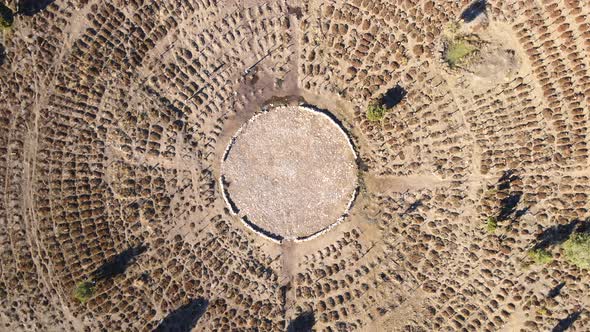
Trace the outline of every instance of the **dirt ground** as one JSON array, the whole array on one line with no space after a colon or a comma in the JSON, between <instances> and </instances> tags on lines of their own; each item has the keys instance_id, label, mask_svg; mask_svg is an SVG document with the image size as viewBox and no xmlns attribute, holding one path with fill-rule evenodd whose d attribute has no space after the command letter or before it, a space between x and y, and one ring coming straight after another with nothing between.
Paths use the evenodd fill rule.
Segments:
<instances>
[{"instance_id":1,"label":"dirt ground","mask_svg":"<svg viewBox=\"0 0 590 332\"><path fill-rule=\"evenodd\" d=\"M470 7L471 1L396 0L306 1L212 0L134 1L39 1L32 10L21 3L12 28L0 30L0 214L0 331L589 331L590 325L589 271L574 265L565 254L563 244L571 234L589 229L590 163L588 149L590 90L590 4L586 1L486 1ZM324 234L305 243L287 240L278 243L252 232L230 211L219 188L224 152L237 130L263 109L279 105L310 105L334 115L359 154L355 165L360 190L345 220ZM478 50L456 69L444 62L443 33L450 27L479 39ZM366 119L367 104L397 86L403 88L404 98L377 122ZM550 263L535 262L528 253L540 247L553 257ZM86 299L73 296L85 281L94 286ZM311 223L315 211L309 210L299 217ZM5 0L1 2L16 11L17 1Z\"/></svg>"}]
</instances>

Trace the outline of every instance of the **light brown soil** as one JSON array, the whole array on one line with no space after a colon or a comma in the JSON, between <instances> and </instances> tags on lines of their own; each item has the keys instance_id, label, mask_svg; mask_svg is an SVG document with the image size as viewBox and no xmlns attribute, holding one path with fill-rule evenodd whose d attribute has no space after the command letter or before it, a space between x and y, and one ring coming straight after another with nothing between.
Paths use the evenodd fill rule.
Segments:
<instances>
[{"instance_id":1,"label":"light brown soil","mask_svg":"<svg viewBox=\"0 0 590 332\"><path fill-rule=\"evenodd\" d=\"M145 331L182 329L196 331L282 331L305 312L314 316L314 331L590 331L590 276L565 258L560 241L567 232L590 218L590 3L586 1L543 0L487 1L486 13L460 28L487 43L477 60L451 71L441 59L442 30L457 20L470 1L402 0L265 0L73 1L57 0L33 16L17 15L13 29L0 32L0 41L6 53L0 73L0 331ZM247 229L230 212L219 189L223 154L235 132L266 104L287 98L293 106L305 101L335 115L352 138L359 156L359 193L346 220L319 237L303 242L272 243ZM379 123L366 120L367 103L398 84L408 93ZM71 295L79 282L93 277L107 265L115 274L97 281L95 293L83 304ZM542 243L555 259L548 265L531 265L526 251ZM143 244L147 250L126 261L124 253ZM497 231L487 232L486 222L490 216L499 219ZM127 262L125 269L112 269L112 262ZM24 1L4 0L10 7Z\"/></svg>"},{"instance_id":2,"label":"light brown soil","mask_svg":"<svg viewBox=\"0 0 590 332\"><path fill-rule=\"evenodd\" d=\"M309 237L327 228L338 221L347 213L357 185L356 155L345 133L326 115L308 108L293 106L283 106L257 115L241 127L228 149L226 158L222 166L222 180L229 199L235 204L239 217L246 218L262 230L282 239L293 239Z\"/></svg>"}]
</instances>

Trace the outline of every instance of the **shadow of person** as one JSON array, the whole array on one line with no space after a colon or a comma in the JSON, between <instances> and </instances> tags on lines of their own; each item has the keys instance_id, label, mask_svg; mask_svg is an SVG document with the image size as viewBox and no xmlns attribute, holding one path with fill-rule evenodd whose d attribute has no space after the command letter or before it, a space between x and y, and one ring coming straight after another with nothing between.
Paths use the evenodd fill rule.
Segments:
<instances>
[{"instance_id":1,"label":"shadow of person","mask_svg":"<svg viewBox=\"0 0 590 332\"><path fill-rule=\"evenodd\" d=\"M383 96L383 103L386 108L389 109L396 106L396 105L400 103L407 94L407 91L402 87L398 84L397 85L387 91Z\"/></svg>"},{"instance_id":2,"label":"shadow of person","mask_svg":"<svg viewBox=\"0 0 590 332\"><path fill-rule=\"evenodd\" d=\"M422 201L421 200L417 200L408 207L404 213L405 214L407 214L413 212L419 207L423 205Z\"/></svg>"},{"instance_id":3,"label":"shadow of person","mask_svg":"<svg viewBox=\"0 0 590 332\"><path fill-rule=\"evenodd\" d=\"M481 14L485 12L486 8L487 1L485 0L477 0L472 3L462 12L461 16L460 16L462 20L468 23L474 20Z\"/></svg>"},{"instance_id":4,"label":"shadow of person","mask_svg":"<svg viewBox=\"0 0 590 332\"><path fill-rule=\"evenodd\" d=\"M6 53L4 46L1 43L0 45L0 66L2 66L3 65L5 61Z\"/></svg>"},{"instance_id":5,"label":"shadow of person","mask_svg":"<svg viewBox=\"0 0 590 332\"><path fill-rule=\"evenodd\" d=\"M522 195L523 194L517 193L515 193L501 200L500 204L501 208L500 212L497 219L501 221L508 219L510 215L517 212L516 208L521 199Z\"/></svg>"},{"instance_id":6,"label":"shadow of person","mask_svg":"<svg viewBox=\"0 0 590 332\"><path fill-rule=\"evenodd\" d=\"M51 4L56 0L20 0L18 4L18 10L17 14L27 16L33 16L38 13L44 10Z\"/></svg>"},{"instance_id":7,"label":"shadow of person","mask_svg":"<svg viewBox=\"0 0 590 332\"><path fill-rule=\"evenodd\" d=\"M516 180L520 180L520 176L516 175L514 170L505 170L502 175L498 181L498 190L502 190L511 188L511 183Z\"/></svg>"},{"instance_id":8,"label":"shadow of person","mask_svg":"<svg viewBox=\"0 0 590 332\"><path fill-rule=\"evenodd\" d=\"M129 266L134 262L136 258L147 250L147 246L141 245L139 246L130 248L113 257L112 259L100 266L97 270L93 272L93 276L96 280L103 279L110 279L124 273Z\"/></svg>"},{"instance_id":9,"label":"shadow of person","mask_svg":"<svg viewBox=\"0 0 590 332\"><path fill-rule=\"evenodd\" d=\"M565 287L566 283L564 282L562 282L548 292L548 297L550 298L554 298L558 296L561 292L561 290Z\"/></svg>"},{"instance_id":10,"label":"shadow of person","mask_svg":"<svg viewBox=\"0 0 590 332\"><path fill-rule=\"evenodd\" d=\"M287 328L287 332L307 332L312 331L312 329L315 324L315 317L313 312L304 312L296 318L290 322Z\"/></svg>"},{"instance_id":11,"label":"shadow of person","mask_svg":"<svg viewBox=\"0 0 590 332\"><path fill-rule=\"evenodd\" d=\"M197 324L202 315L206 312L209 302L201 297L197 299L192 299L186 304L176 309L166 316L154 330L154 332L190 332Z\"/></svg>"},{"instance_id":12,"label":"shadow of person","mask_svg":"<svg viewBox=\"0 0 590 332\"><path fill-rule=\"evenodd\" d=\"M552 329L552 332L562 332L567 330L573 325L576 320L578 320L581 315L582 311L577 311L570 314L565 318L559 321L557 325Z\"/></svg>"}]
</instances>

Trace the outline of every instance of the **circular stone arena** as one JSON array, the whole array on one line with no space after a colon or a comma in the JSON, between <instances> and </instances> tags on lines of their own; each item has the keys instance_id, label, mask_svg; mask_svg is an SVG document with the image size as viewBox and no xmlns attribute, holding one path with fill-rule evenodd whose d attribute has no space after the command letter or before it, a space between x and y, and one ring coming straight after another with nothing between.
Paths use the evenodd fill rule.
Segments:
<instances>
[{"instance_id":1,"label":"circular stone arena","mask_svg":"<svg viewBox=\"0 0 590 332\"><path fill-rule=\"evenodd\" d=\"M356 155L349 138L339 125L324 113L306 107L296 106L281 106L256 115L240 128L229 145L223 159L221 181L224 196L231 209L252 229L257 233L275 240L301 240L308 239L323 232L339 222L347 212L354 199L357 185Z\"/></svg>"}]
</instances>

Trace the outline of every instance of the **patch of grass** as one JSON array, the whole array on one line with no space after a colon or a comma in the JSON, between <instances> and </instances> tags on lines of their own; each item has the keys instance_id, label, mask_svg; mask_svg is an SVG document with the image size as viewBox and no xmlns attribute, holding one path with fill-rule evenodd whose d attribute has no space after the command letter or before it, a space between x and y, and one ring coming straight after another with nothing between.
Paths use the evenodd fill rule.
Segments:
<instances>
[{"instance_id":1,"label":"patch of grass","mask_svg":"<svg viewBox=\"0 0 590 332\"><path fill-rule=\"evenodd\" d=\"M488 233L494 233L498 227L498 223L495 217L488 217L486 224L486 229Z\"/></svg>"},{"instance_id":2,"label":"patch of grass","mask_svg":"<svg viewBox=\"0 0 590 332\"><path fill-rule=\"evenodd\" d=\"M84 303L89 299L91 298L94 293L96 283L92 280L87 280L77 284L76 288L74 292L74 297L82 303Z\"/></svg>"},{"instance_id":3,"label":"patch of grass","mask_svg":"<svg viewBox=\"0 0 590 332\"><path fill-rule=\"evenodd\" d=\"M453 68L460 64L470 55L477 50L477 47L464 38L458 37L449 41L444 53L445 60L450 67Z\"/></svg>"},{"instance_id":4,"label":"patch of grass","mask_svg":"<svg viewBox=\"0 0 590 332\"><path fill-rule=\"evenodd\" d=\"M545 316L549 314L549 312L547 308L543 307L538 309L537 309L536 313L542 316Z\"/></svg>"},{"instance_id":5,"label":"patch of grass","mask_svg":"<svg viewBox=\"0 0 590 332\"><path fill-rule=\"evenodd\" d=\"M0 3L0 29L4 28L5 29L9 28L12 26L14 19L14 14L12 10L4 4Z\"/></svg>"},{"instance_id":6,"label":"patch of grass","mask_svg":"<svg viewBox=\"0 0 590 332\"><path fill-rule=\"evenodd\" d=\"M369 105L366 112L367 119L370 121L374 121L374 122L382 120L385 115L387 111L387 109L381 103L377 101L372 101Z\"/></svg>"},{"instance_id":7,"label":"patch of grass","mask_svg":"<svg viewBox=\"0 0 590 332\"><path fill-rule=\"evenodd\" d=\"M498 189L496 188L492 188L490 189L487 191L486 191L485 195L488 196L495 195L498 191Z\"/></svg>"},{"instance_id":8,"label":"patch of grass","mask_svg":"<svg viewBox=\"0 0 590 332\"><path fill-rule=\"evenodd\" d=\"M563 245L565 252L565 256L569 262L581 268L586 269L590 269L590 233L586 232L582 233L578 232L579 233L573 233Z\"/></svg>"},{"instance_id":9,"label":"patch of grass","mask_svg":"<svg viewBox=\"0 0 590 332\"><path fill-rule=\"evenodd\" d=\"M544 249L533 249L529 250L527 254L530 259L536 264L548 264L552 262L553 258L551 253Z\"/></svg>"}]
</instances>

